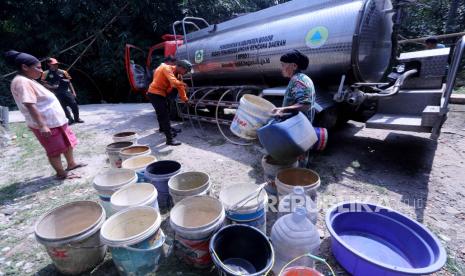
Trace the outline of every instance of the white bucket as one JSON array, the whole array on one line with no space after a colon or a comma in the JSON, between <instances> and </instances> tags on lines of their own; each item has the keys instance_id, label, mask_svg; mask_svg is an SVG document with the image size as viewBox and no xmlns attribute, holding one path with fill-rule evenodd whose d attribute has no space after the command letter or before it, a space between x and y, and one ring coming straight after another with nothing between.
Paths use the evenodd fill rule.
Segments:
<instances>
[{"instance_id":1,"label":"white bucket","mask_svg":"<svg viewBox=\"0 0 465 276\"><path fill-rule=\"evenodd\" d=\"M157 199L158 194L156 188L152 184L148 183L138 183L125 186L116 192L112 195L110 200L112 209L116 212L133 207L140 206L148 206L152 207L157 210L159 210Z\"/></svg>"},{"instance_id":2,"label":"white bucket","mask_svg":"<svg viewBox=\"0 0 465 276\"><path fill-rule=\"evenodd\" d=\"M175 233L176 255L185 262L195 267L202 268L211 266L212 261L208 247L211 236L219 229L223 226L225 215L224 209L220 201L214 198L207 196L193 196L184 199L177 203L170 212L170 224Z\"/></svg>"},{"instance_id":3,"label":"white bucket","mask_svg":"<svg viewBox=\"0 0 465 276\"><path fill-rule=\"evenodd\" d=\"M94 178L93 182L93 186L97 191L102 205L105 209L107 216L111 216L114 212L111 206L110 199L113 193L114 193L123 187L127 185L134 184L137 180L137 176L135 172L131 170L127 169L113 169L108 171L101 173Z\"/></svg>"},{"instance_id":4,"label":"white bucket","mask_svg":"<svg viewBox=\"0 0 465 276\"><path fill-rule=\"evenodd\" d=\"M108 219L103 225L101 229L101 238L104 243L112 247L120 247L138 244L154 234L159 228L161 224L161 216L158 210L148 206L139 206L120 211Z\"/></svg>"},{"instance_id":5,"label":"white bucket","mask_svg":"<svg viewBox=\"0 0 465 276\"><path fill-rule=\"evenodd\" d=\"M277 195L277 190L275 182L275 177L279 171L288 168L294 168L298 167L298 161L292 162L282 162L275 160L269 155L264 155L261 161L262 166L264 174L264 181L268 183L265 188L268 193L272 195Z\"/></svg>"},{"instance_id":6,"label":"white bucket","mask_svg":"<svg viewBox=\"0 0 465 276\"><path fill-rule=\"evenodd\" d=\"M257 135L256 130L264 125L268 122L271 117L271 113L274 108L276 108L272 103L260 97L251 94L247 94L242 96L240 100L240 104L236 112L232 123L230 127L231 132L232 132L239 137L250 140L256 139Z\"/></svg>"},{"instance_id":7,"label":"white bucket","mask_svg":"<svg viewBox=\"0 0 465 276\"><path fill-rule=\"evenodd\" d=\"M133 145L135 143L131 142L115 142L117 143L112 143L106 146L106 152L108 156L111 169L112 168L121 168L121 162L122 162L121 158L119 154L120 150L128 147Z\"/></svg>"},{"instance_id":8,"label":"white bucket","mask_svg":"<svg viewBox=\"0 0 465 276\"><path fill-rule=\"evenodd\" d=\"M90 270L102 261L106 252L106 246L100 240L100 233L99 231L105 220L105 211L99 203L91 201L75 201L60 206L48 212L39 218L35 226L35 235L38 242L44 245L57 270L65 274L78 274Z\"/></svg>"},{"instance_id":9,"label":"white bucket","mask_svg":"<svg viewBox=\"0 0 465 276\"><path fill-rule=\"evenodd\" d=\"M197 195L207 195L211 187L210 178L208 174L201 172L184 172L186 173L181 173L170 178L168 182L169 192L172 197L174 205L178 202L187 197Z\"/></svg>"},{"instance_id":10,"label":"white bucket","mask_svg":"<svg viewBox=\"0 0 465 276\"><path fill-rule=\"evenodd\" d=\"M137 174L138 178L138 182L145 182L145 178L144 176L145 172L145 168L150 164L157 161L156 157L152 155L141 155L143 156L138 156L130 158L122 162L122 168L134 170Z\"/></svg>"},{"instance_id":11,"label":"white bucket","mask_svg":"<svg viewBox=\"0 0 465 276\"><path fill-rule=\"evenodd\" d=\"M220 193L219 198L225 207L226 215L229 224L246 224L254 227L260 230L262 233L266 234L266 208L268 201L268 197L264 189L257 191L257 185L249 183L244 184L239 184L231 185L222 189ZM249 196L252 196L249 200L242 201Z\"/></svg>"},{"instance_id":12,"label":"white bucket","mask_svg":"<svg viewBox=\"0 0 465 276\"><path fill-rule=\"evenodd\" d=\"M138 156L144 156L149 155L151 154L151 150L150 147L142 145L135 145L128 147L121 150L120 151L119 153L122 160L123 161L124 161L130 158Z\"/></svg>"},{"instance_id":13,"label":"white bucket","mask_svg":"<svg viewBox=\"0 0 465 276\"><path fill-rule=\"evenodd\" d=\"M309 195L314 202L316 202L317 195L316 191L320 184L320 178L318 174L314 171L309 169L297 168L290 168L279 171L276 177L275 182L277 187L278 195L280 200L284 197L292 192L295 186L301 186L305 189L305 194Z\"/></svg>"},{"instance_id":14,"label":"white bucket","mask_svg":"<svg viewBox=\"0 0 465 276\"><path fill-rule=\"evenodd\" d=\"M113 141L116 142L126 142L124 141L133 142L134 144L138 144L137 143L138 136L136 132L128 131L123 132L115 133L113 136Z\"/></svg>"}]
</instances>

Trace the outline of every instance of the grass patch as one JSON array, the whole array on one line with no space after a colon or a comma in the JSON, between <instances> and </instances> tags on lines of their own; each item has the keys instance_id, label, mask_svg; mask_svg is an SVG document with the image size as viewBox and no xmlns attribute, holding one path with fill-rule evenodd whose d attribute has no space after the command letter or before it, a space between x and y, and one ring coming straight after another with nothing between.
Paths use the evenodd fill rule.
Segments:
<instances>
[{"instance_id":1,"label":"grass patch","mask_svg":"<svg viewBox=\"0 0 465 276\"><path fill-rule=\"evenodd\" d=\"M16 145L22 149L21 159L22 159L34 156L40 151L40 145L31 130L27 127L25 123L17 123L19 124L14 124L12 128L12 132L16 135Z\"/></svg>"},{"instance_id":2,"label":"grass patch","mask_svg":"<svg viewBox=\"0 0 465 276\"><path fill-rule=\"evenodd\" d=\"M465 86L460 87L456 88L453 92L455 94L465 94Z\"/></svg>"},{"instance_id":3,"label":"grass patch","mask_svg":"<svg viewBox=\"0 0 465 276\"><path fill-rule=\"evenodd\" d=\"M450 254L447 259L446 266L445 264L446 269L454 275L465 275L465 264L464 264L456 259L455 257L451 257Z\"/></svg>"}]
</instances>

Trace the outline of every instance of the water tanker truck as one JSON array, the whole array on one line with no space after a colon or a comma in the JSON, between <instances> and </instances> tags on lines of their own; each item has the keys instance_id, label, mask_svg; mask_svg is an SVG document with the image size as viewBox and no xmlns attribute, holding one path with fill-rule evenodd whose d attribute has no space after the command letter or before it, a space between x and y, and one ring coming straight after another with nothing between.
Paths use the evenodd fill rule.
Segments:
<instances>
[{"instance_id":1,"label":"water tanker truck","mask_svg":"<svg viewBox=\"0 0 465 276\"><path fill-rule=\"evenodd\" d=\"M173 103L174 115L197 122L211 122L229 125L242 95L248 93L259 95L280 106L288 80L281 76L280 56L293 49L297 49L309 58L310 64L305 72L314 82L316 89L316 98L314 106L316 113L314 125L330 128L341 122L352 120L364 122L368 128L373 128L431 133L432 138L437 137L447 116L449 102L465 44L465 37L461 38L454 47L397 54L397 31L402 21L403 8L408 1L372 0L294 0L262 10L237 17L219 24L210 24L202 18L187 17L172 24L173 34L163 35L164 42L152 46L142 65L135 63L135 57L143 52L134 45L126 45L126 67L132 90L138 92L146 92L153 71L166 56L173 55L178 59L187 59L194 64L193 72L185 80L189 85L189 97L192 104L191 108Z\"/></svg>"}]
</instances>

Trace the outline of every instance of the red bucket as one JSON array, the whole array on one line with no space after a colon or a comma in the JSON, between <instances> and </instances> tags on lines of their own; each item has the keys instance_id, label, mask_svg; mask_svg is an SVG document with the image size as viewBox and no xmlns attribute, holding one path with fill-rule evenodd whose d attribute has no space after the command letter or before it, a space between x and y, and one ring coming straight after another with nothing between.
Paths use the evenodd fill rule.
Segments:
<instances>
[{"instance_id":1,"label":"red bucket","mask_svg":"<svg viewBox=\"0 0 465 276\"><path fill-rule=\"evenodd\" d=\"M284 270L284 271L282 274L282 276L323 276L323 274L312 268L308 267L300 266L296 266L298 267L290 267Z\"/></svg>"}]
</instances>

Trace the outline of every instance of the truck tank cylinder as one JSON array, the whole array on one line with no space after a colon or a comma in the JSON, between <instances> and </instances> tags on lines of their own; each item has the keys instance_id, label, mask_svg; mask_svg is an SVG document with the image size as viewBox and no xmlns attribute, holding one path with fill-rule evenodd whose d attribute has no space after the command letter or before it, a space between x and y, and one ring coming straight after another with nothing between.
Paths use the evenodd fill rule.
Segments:
<instances>
[{"instance_id":1,"label":"truck tank cylinder","mask_svg":"<svg viewBox=\"0 0 465 276\"><path fill-rule=\"evenodd\" d=\"M382 77L390 64L393 46L391 38L393 29L391 0L362 0L358 1L346 0L295 0L243 16L190 33L186 37L187 43L177 49L177 58L190 60L194 65L194 81L222 84L227 80L241 85L244 79L259 83L268 80L278 79L281 75L280 56L294 48L309 56L310 64L305 72L314 80L324 82L328 81L337 82L344 73L354 81L378 82Z\"/></svg>"}]
</instances>

